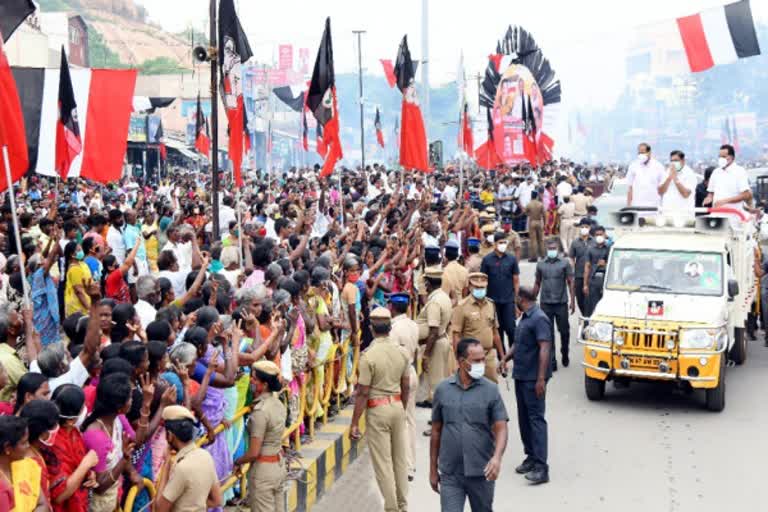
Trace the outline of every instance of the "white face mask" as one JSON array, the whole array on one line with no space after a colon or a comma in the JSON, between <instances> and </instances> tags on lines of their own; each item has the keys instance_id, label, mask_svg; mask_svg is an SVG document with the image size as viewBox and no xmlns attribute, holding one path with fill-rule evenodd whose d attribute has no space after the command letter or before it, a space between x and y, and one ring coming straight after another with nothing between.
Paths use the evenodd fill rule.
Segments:
<instances>
[{"instance_id":1,"label":"white face mask","mask_svg":"<svg viewBox=\"0 0 768 512\"><path fill-rule=\"evenodd\" d=\"M76 428L80 429L84 422L87 417L87 413L88 413L87 409L84 405L79 415L75 424Z\"/></svg>"},{"instance_id":2,"label":"white face mask","mask_svg":"<svg viewBox=\"0 0 768 512\"><path fill-rule=\"evenodd\" d=\"M485 363L472 363L469 372L470 377L475 380L477 380L484 376L485 372Z\"/></svg>"},{"instance_id":3,"label":"white face mask","mask_svg":"<svg viewBox=\"0 0 768 512\"><path fill-rule=\"evenodd\" d=\"M507 243L500 243L502 244L498 244L497 247L498 251L502 253L506 253L506 252L508 245Z\"/></svg>"},{"instance_id":4,"label":"white face mask","mask_svg":"<svg viewBox=\"0 0 768 512\"><path fill-rule=\"evenodd\" d=\"M584 227L580 229L580 232L582 236L587 236L589 233L589 228L585 227Z\"/></svg>"},{"instance_id":5,"label":"white face mask","mask_svg":"<svg viewBox=\"0 0 768 512\"><path fill-rule=\"evenodd\" d=\"M724 157L719 157L718 160L718 167L724 169L728 164L728 162L726 158Z\"/></svg>"},{"instance_id":6,"label":"white face mask","mask_svg":"<svg viewBox=\"0 0 768 512\"><path fill-rule=\"evenodd\" d=\"M486 237L486 241L490 244L493 244L494 242L494 235L489 235Z\"/></svg>"},{"instance_id":7,"label":"white face mask","mask_svg":"<svg viewBox=\"0 0 768 512\"><path fill-rule=\"evenodd\" d=\"M643 153L637 155L639 156L637 157L638 161L642 163L646 163L649 159L650 158L649 154L641 154Z\"/></svg>"},{"instance_id":8,"label":"white face mask","mask_svg":"<svg viewBox=\"0 0 768 512\"><path fill-rule=\"evenodd\" d=\"M595 237L595 240L598 245L603 244L605 241L605 237L601 235L599 235Z\"/></svg>"}]
</instances>

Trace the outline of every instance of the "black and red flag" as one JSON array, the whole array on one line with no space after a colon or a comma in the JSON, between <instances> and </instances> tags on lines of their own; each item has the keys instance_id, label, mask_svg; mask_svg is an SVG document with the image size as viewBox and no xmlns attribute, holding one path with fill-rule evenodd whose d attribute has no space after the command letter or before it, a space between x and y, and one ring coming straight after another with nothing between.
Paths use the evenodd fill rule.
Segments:
<instances>
[{"instance_id":1,"label":"black and red flag","mask_svg":"<svg viewBox=\"0 0 768 512\"><path fill-rule=\"evenodd\" d=\"M316 128L316 146L317 152L321 158L325 159L327 152L327 148L324 139L322 125L319 123L317 123Z\"/></svg>"},{"instance_id":2,"label":"black and red flag","mask_svg":"<svg viewBox=\"0 0 768 512\"><path fill-rule=\"evenodd\" d=\"M302 146L305 152L309 151L308 150L308 127L306 114L306 110L302 110Z\"/></svg>"},{"instance_id":3,"label":"black and red flag","mask_svg":"<svg viewBox=\"0 0 768 512\"><path fill-rule=\"evenodd\" d=\"M317 55L307 96L307 105L317 121L322 127L324 145L327 151L321 172L319 177L326 177L333 173L335 164L343 155L340 139L339 117L338 112L333 53L331 34L330 18L327 18L324 31Z\"/></svg>"},{"instance_id":4,"label":"black and red flag","mask_svg":"<svg viewBox=\"0 0 768 512\"><path fill-rule=\"evenodd\" d=\"M30 0L3 0L0 4L0 34L2 34L2 41L7 42L11 36L21 23L31 14L36 10L36 5Z\"/></svg>"},{"instance_id":5,"label":"black and red flag","mask_svg":"<svg viewBox=\"0 0 768 512\"><path fill-rule=\"evenodd\" d=\"M401 111L400 154L400 164L403 168L420 170L425 172L429 171L426 134L423 119L417 97L414 78L415 74L413 64L407 42L407 36L404 36L399 48L394 70L397 78L397 85L403 95Z\"/></svg>"},{"instance_id":6,"label":"black and red flag","mask_svg":"<svg viewBox=\"0 0 768 512\"><path fill-rule=\"evenodd\" d=\"M503 163L497 152L494 137L494 125L490 107L486 109L487 113L488 131L488 140L476 149L475 156L479 167L487 169L494 169L499 165Z\"/></svg>"},{"instance_id":7,"label":"black and red flag","mask_svg":"<svg viewBox=\"0 0 768 512\"><path fill-rule=\"evenodd\" d=\"M156 132L156 140L159 146L160 156L162 160L167 160L167 149L166 145L164 141L164 133L162 123L161 119Z\"/></svg>"},{"instance_id":8,"label":"black and red flag","mask_svg":"<svg viewBox=\"0 0 768 512\"><path fill-rule=\"evenodd\" d=\"M208 159L210 150L210 140L208 132L208 124L201 107L200 95L198 93L197 103L196 118L195 147L199 153L205 155Z\"/></svg>"},{"instance_id":9,"label":"black and red flag","mask_svg":"<svg viewBox=\"0 0 768 512\"><path fill-rule=\"evenodd\" d=\"M67 179L72 162L82 150L82 143L78 120L77 108L72 81L66 55L62 45L61 56L60 75L58 93L58 119L56 135L56 145L55 170L63 180Z\"/></svg>"},{"instance_id":10,"label":"black and red flag","mask_svg":"<svg viewBox=\"0 0 768 512\"><path fill-rule=\"evenodd\" d=\"M237 186L243 186L241 169L245 135L243 90L242 81L242 65L250 59L253 54L244 31L238 19L233 0L220 0L219 7L219 60L221 68L221 93L229 124L229 157L233 165L234 179Z\"/></svg>"},{"instance_id":11,"label":"black and red flag","mask_svg":"<svg viewBox=\"0 0 768 512\"><path fill-rule=\"evenodd\" d=\"M471 156L474 152L473 150L474 146L473 135L470 118L469 117L468 104L465 99L463 106L461 125L461 146L464 152Z\"/></svg>"},{"instance_id":12,"label":"black and red flag","mask_svg":"<svg viewBox=\"0 0 768 512\"><path fill-rule=\"evenodd\" d=\"M8 151L11 181L16 182L26 173L29 166L28 150L23 113L19 96L14 78L0 39L0 151L5 147ZM7 183L5 168L5 161L0 153L0 192L6 191L12 184Z\"/></svg>"},{"instance_id":13,"label":"black and red flag","mask_svg":"<svg viewBox=\"0 0 768 512\"><path fill-rule=\"evenodd\" d=\"M375 122L376 135L378 143L382 149L385 147L381 121L379 108L377 107L376 111Z\"/></svg>"},{"instance_id":14,"label":"black and red flag","mask_svg":"<svg viewBox=\"0 0 768 512\"><path fill-rule=\"evenodd\" d=\"M537 167L539 162L537 144L537 129L530 96L523 95L522 113L523 127L523 153L532 166Z\"/></svg>"}]
</instances>

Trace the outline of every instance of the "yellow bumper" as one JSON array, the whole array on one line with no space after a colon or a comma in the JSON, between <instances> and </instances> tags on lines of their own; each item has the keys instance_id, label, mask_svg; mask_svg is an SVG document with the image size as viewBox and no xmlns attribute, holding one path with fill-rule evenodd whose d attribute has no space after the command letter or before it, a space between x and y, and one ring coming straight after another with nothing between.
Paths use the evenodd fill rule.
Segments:
<instances>
[{"instance_id":1,"label":"yellow bumper","mask_svg":"<svg viewBox=\"0 0 768 512\"><path fill-rule=\"evenodd\" d=\"M587 376L594 379L606 380L610 377L627 377L645 380L674 381L682 381L689 382L693 388L716 388L719 382L722 353L703 354L699 353L688 355L681 353L677 359L668 360L669 370L664 372L654 368L635 368L631 367L624 369L620 366L622 357L612 352L610 346L586 345L584 349L584 360L583 365ZM648 354L652 357L656 354Z\"/></svg>"}]
</instances>

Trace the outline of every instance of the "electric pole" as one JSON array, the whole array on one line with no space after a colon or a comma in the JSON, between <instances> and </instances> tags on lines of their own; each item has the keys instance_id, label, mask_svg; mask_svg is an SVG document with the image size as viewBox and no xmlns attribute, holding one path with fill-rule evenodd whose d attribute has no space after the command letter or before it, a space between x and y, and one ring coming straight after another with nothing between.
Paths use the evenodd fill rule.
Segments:
<instances>
[{"instance_id":1,"label":"electric pole","mask_svg":"<svg viewBox=\"0 0 768 512\"><path fill-rule=\"evenodd\" d=\"M218 241L220 233L219 212L219 182L218 159L218 80L217 76L218 56L216 12L216 0L210 0L210 48L209 52L211 64L211 117L212 139L212 153L211 157L213 220L213 239Z\"/></svg>"},{"instance_id":2,"label":"electric pole","mask_svg":"<svg viewBox=\"0 0 768 512\"><path fill-rule=\"evenodd\" d=\"M362 59L361 36L367 32L363 30L353 30L353 34L357 35L358 49L359 80L359 90L360 112L360 126L361 132L360 136L361 150L361 162L362 172L365 173L365 142L364 119L364 109L363 86L362 63Z\"/></svg>"}]
</instances>

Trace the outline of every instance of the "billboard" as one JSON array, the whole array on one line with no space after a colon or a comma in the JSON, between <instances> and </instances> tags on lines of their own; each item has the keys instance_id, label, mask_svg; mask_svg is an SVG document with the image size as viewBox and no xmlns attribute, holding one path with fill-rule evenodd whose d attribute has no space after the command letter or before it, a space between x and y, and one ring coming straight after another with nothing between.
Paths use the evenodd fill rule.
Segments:
<instances>
[{"instance_id":1,"label":"billboard","mask_svg":"<svg viewBox=\"0 0 768 512\"><path fill-rule=\"evenodd\" d=\"M137 114L131 114L128 137L128 142L147 142L147 115Z\"/></svg>"}]
</instances>

